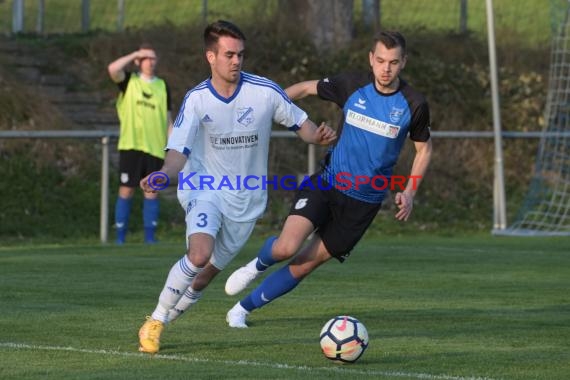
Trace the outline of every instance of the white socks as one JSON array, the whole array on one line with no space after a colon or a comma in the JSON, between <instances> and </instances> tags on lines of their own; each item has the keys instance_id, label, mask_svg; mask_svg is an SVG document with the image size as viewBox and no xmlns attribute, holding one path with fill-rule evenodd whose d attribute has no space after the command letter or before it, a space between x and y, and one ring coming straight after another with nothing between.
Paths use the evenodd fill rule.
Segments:
<instances>
[{"instance_id":1,"label":"white socks","mask_svg":"<svg viewBox=\"0 0 570 380\"><path fill-rule=\"evenodd\" d=\"M179 261L172 266L162 291L160 295L158 304L155 310L152 314L152 318L160 321L164 323L167 323L169 319L169 310L175 307L181 299L186 291L189 287L193 279L203 268L195 267L185 254Z\"/></svg>"},{"instance_id":2,"label":"white socks","mask_svg":"<svg viewBox=\"0 0 570 380\"><path fill-rule=\"evenodd\" d=\"M184 312L188 309L200 299L202 295L202 291L195 291L192 287L188 287L184 294L180 299L174 308L170 309L168 315L168 322L170 323L176 319Z\"/></svg>"}]
</instances>

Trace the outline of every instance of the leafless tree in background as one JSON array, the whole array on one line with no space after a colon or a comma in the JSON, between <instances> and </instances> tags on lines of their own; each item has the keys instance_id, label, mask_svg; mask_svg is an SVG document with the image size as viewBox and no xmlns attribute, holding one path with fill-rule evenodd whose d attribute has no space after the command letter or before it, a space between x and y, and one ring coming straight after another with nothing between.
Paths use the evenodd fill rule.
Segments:
<instances>
[{"instance_id":1,"label":"leafless tree in background","mask_svg":"<svg viewBox=\"0 0 570 380\"><path fill-rule=\"evenodd\" d=\"M278 4L281 22L287 27L299 29L302 33L307 33L317 49L321 53L331 49L345 48L349 44L353 37L353 31L354 27L353 18L353 0L279 0Z\"/></svg>"}]
</instances>

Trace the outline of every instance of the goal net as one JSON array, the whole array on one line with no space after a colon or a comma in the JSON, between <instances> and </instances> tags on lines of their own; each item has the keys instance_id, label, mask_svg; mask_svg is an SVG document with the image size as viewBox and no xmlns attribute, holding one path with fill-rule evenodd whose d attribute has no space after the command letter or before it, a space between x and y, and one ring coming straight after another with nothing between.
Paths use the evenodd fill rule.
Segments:
<instances>
[{"instance_id":1,"label":"goal net","mask_svg":"<svg viewBox=\"0 0 570 380\"><path fill-rule=\"evenodd\" d=\"M553 35L549 84L545 114L546 123L543 136L541 140L535 166L535 172L527 195L513 225L500 234L517 235L570 235L570 77L570 0L556 6L553 1Z\"/></svg>"}]
</instances>

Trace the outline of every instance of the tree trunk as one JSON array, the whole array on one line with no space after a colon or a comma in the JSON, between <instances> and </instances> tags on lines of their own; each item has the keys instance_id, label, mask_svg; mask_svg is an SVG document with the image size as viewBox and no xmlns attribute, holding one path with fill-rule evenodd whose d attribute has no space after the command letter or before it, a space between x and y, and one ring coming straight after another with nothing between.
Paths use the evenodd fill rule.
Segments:
<instances>
[{"instance_id":1,"label":"tree trunk","mask_svg":"<svg viewBox=\"0 0 570 380\"><path fill-rule=\"evenodd\" d=\"M308 34L316 49L321 53L325 53L330 50L347 47L352 39L353 35L353 0L279 0L279 9L281 22L284 26L293 28L304 33Z\"/></svg>"},{"instance_id":2,"label":"tree trunk","mask_svg":"<svg viewBox=\"0 0 570 380\"><path fill-rule=\"evenodd\" d=\"M380 0L362 0L362 19L364 26L370 30L374 30L374 32L378 32L380 29Z\"/></svg>"}]
</instances>

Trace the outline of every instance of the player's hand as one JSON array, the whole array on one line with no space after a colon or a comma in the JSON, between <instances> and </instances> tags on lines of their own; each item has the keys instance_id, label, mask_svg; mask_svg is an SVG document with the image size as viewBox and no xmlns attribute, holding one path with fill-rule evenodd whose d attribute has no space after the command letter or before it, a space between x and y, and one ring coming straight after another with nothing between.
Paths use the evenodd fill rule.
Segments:
<instances>
[{"instance_id":1,"label":"player's hand","mask_svg":"<svg viewBox=\"0 0 570 380\"><path fill-rule=\"evenodd\" d=\"M144 177L139 183L140 188L146 193L156 193L156 190L151 187L149 183L150 174L149 176Z\"/></svg>"},{"instance_id":2,"label":"player's hand","mask_svg":"<svg viewBox=\"0 0 570 380\"><path fill-rule=\"evenodd\" d=\"M316 136L316 143L320 145L327 145L331 143L336 140L337 136L336 131L331 128L324 122L322 122L315 132Z\"/></svg>"},{"instance_id":3,"label":"player's hand","mask_svg":"<svg viewBox=\"0 0 570 380\"><path fill-rule=\"evenodd\" d=\"M403 221L407 221L412 211L413 207L413 196L405 192L398 192L395 197L395 203L399 210L395 215L396 219Z\"/></svg>"},{"instance_id":4,"label":"player's hand","mask_svg":"<svg viewBox=\"0 0 570 380\"><path fill-rule=\"evenodd\" d=\"M140 49L135 52L135 59L142 61L142 60L147 58L156 59L156 54L153 50L149 49Z\"/></svg>"},{"instance_id":5,"label":"player's hand","mask_svg":"<svg viewBox=\"0 0 570 380\"><path fill-rule=\"evenodd\" d=\"M158 171L150 174L142 179L138 184L145 193L157 193L158 191L163 190L169 185L169 178L164 172Z\"/></svg>"}]
</instances>

